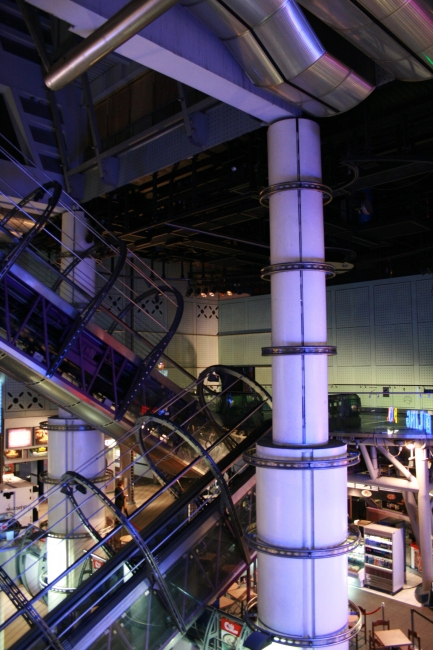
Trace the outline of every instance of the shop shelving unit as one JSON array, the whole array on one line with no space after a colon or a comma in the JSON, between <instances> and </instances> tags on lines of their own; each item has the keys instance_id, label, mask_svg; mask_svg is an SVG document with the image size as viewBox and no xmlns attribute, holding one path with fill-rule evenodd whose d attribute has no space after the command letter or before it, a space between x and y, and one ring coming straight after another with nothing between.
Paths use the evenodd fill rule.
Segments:
<instances>
[{"instance_id":1,"label":"shop shelving unit","mask_svg":"<svg viewBox=\"0 0 433 650\"><path fill-rule=\"evenodd\" d=\"M353 551L348 554L348 574L350 581L348 583L358 587L363 587L365 578L365 571L364 567L365 563L364 550L364 542L362 541Z\"/></svg>"},{"instance_id":2,"label":"shop shelving unit","mask_svg":"<svg viewBox=\"0 0 433 650\"><path fill-rule=\"evenodd\" d=\"M404 530L401 528L394 528L377 524L370 524L364 527L365 559L365 585L374 588L394 594L403 588L404 584Z\"/></svg>"}]
</instances>

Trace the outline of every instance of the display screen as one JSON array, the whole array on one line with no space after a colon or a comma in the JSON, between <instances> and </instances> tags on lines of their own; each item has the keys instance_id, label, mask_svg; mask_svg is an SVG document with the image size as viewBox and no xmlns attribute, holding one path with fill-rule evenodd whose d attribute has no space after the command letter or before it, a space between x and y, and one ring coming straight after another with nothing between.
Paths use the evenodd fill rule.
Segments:
<instances>
[{"instance_id":1,"label":"display screen","mask_svg":"<svg viewBox=\"0 0 433 650\"><path fill-rule=\"evenodd\" d=\"M34 445L37 446L37 445L46 446L48 443L48 432L47 430L36 427L35 426L34 433Z\"/></svg>"},{"instance_id":2,"label":"display screen","mask_svg":"<svg viewBox=\"0 0 433 650\"><path fill-rule=\"evenodd\" d=\"M15 449L24 448L32 446L33 442L33 428L29 427L29 428L12 428L6 430L6 445L7 449Z\"/></svg>"}]
</instances>

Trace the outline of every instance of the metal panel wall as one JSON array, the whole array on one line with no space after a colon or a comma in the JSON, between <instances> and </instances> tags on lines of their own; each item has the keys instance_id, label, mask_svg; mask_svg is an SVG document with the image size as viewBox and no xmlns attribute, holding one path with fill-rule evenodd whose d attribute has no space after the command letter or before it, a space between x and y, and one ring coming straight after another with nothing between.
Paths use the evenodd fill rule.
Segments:
<instances>
[{"instance_id":1,"label":"metal panel wall","mask_svg":"<svg viewBox=\"0 0 433 650\"><path fill-rule=\"evenodd\" d=\"M327 287L327 308L328 344L338 346L338 356L328 358L328 379L330 392L359 392L363 406L381 407L394 406L433 409L433 399L423 389L433 387L433 277L414 276L410 277ZM219 339L219 361L223 364L256 365L256 378L266 384L271 383L269 361L261 356L261 346L270 345L270 296L224 300L220 302ZM392 397L383 397L383 387L389 388Z\"/></svg>"}]
</instances>

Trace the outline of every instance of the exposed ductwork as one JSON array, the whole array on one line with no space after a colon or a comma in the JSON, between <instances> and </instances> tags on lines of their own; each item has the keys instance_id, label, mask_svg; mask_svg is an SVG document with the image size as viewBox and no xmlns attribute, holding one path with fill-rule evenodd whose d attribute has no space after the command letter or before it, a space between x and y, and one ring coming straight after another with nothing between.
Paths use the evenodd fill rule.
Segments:
<instances>
[{"instance_id":1,"label":"exposed ductwork","mask_svg":"<svg viewBox=\"0 0 433 650\"><path fill-rule=\"evenodd\" d=\"M254 84L263 87L295 104L307 112L316 116L329 116L350 109L368 96L374 87L325 51L295 0L259 0L253 3L249 0L230 0L230 8L216 0L182 0L181 4L185 6L223 41Z\"/></svg>"},{"instance_id":2,"label":"exposed ductwork","mask_svg":"<svg viewBox=\"0 0 433 650\"><path fill-rule=\"evenodd\" d=\"M381 0L360 0L354 3L349 0L335 0L331 3L320 0L298 0L299 4L304 7L352 43L397 79L404 81L421 81L433 78L433 7L422 0L396 0L392 2ZM390 33L396 35L398 42Z\"/></svg>"},{"instance_id":3,"label":"exposed ductwork","mask_svg":"<svg viewBox=\"0 0 433 650\"><path fill-rule=\"evenodd\" d=\"M360 4L369 12L387 29L392 33L424 62L425 61L433 72L433 6L430 0L375 0L360 0Z\"/></svg>"},{"instance_id":4,"label":"exposed ductwork","mask_svg":"<svg viewBox=\"0 0 433 650\"><path fill-rule=\"evenodd\" d=\"M55 64L45 78L46 85L52 90L59 90L85 72L98 61L121 45L176 4L179 0L132 0L113 16L104 23L82 42Z\"/></svg>"}]
</instances>

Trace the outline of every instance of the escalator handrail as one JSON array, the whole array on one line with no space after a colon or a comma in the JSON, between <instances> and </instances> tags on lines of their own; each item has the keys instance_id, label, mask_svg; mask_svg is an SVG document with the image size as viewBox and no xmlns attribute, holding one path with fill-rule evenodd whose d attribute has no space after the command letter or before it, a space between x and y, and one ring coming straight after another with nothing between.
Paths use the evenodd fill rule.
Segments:
<instances>
[{"instance_id":1,"label":"escalator handrail","mask_svg":"<svg viewBox=\"0 0 433 650\"><path fill-rule=\"evenodd\" d=\"M175 431L178 435L189 443L207 463L220 489L224 501L234 528L234 535L246 563L249 564L250 560L250 556L248 547L244 540L242 528L232 501L231 494L221 471L217 464L205 448L187 431L180 426L175 424L168 419L161 416L143 416L137 421L137 425L151 421L159 422ZM147 456L147 454L142 435L143 429L141 426L138 430L138 440L142 453Z\"/></svg>"},{"instance_id":2,"label":"escalator handrail","mask_svg":"<svg viewBox=\"0 0 433 650\"><path fill-rule=\"evenodd\" d=\"M121 406L116 414L116 421L122 419L130 405L135 398L139 390L151 373L161 355L173 337L179 325L183 315L184 303L181 293L176 288L172 287L163 291L173 293L176 299L177 309L172 322L168 330L164 336L141 362L137 369L133 380L122 402ZM150 294L156 291L159 293L160 289L157 287L144 293Z\"/></svg>"},{"instance_id":3,"label":"escalator handrail","mask_svg":"<svg viewBox=\"0 0 433 650\"><path fill-rule=\"evenodd\" d=\"M95 579L103 580L106 575L113 573L138 551L136 547L128 544L116 553L114 557L106 562L101 569L82 584L47 615L46 620L49 627L54 627L60 623L68 612L75 609L78 602L82 602L95 588ZM189 502L196 498L211 480L212 475L209 471L209 476L205 476L191 489L146 527L141 533L147 545L153 536L157 534L158 530L165 527L167 522ZM223 473L239 458L242 457L243 451L271 430L271 423L260 427L250 434L247 439L239 444L239 450L232 450L218 465ZM31 647L31 641L35 642L37 631L30 632L10 650L16 650L23 648ZM147 576L134 576L124 585L128 591L131 587L131 582L138 579L140 583ZM82 562L83 558L78 558L68 569L73 570ZM4 626L12 622L20 615L17 613L5 621ZM201 523L198 517L190 523L193 529ZM103 544L99 543L87 552L88 556ZM56 578L56 582L64 578L66 571ZM166 542L170 544L178 543L171 541L171 536ZM30 603L37 602L36 596ZM47 587L42 592L48 592L49 588ZM21 642L25 643L24 647Z\"/></svg>"},{"instance_id":4,"label":"escalator handrail","mask_svg":"<svg viewBox=\"0 0 433 650\"><path fill-rule=\"evenodd\" d=\"M14 242L16 244L2 261L0 269L0 282L4 277L14 264L25 248L29 246L34 238L44 227L57 204L62 192L62 186L56 181L52 181L40 187L38 187L20 201L2 220L2 226L1 230L12 239L17 239L7 229L3 227L3 223L11 218L20 208L24 208L30 201L42 199L46 192L52 188L53 194L48 198L47 205L40 217L35 221L33 227L28 230L27 233Z\"/></svg>"},{"instance_id":5,"label":"escalator handrail","mask_svg":"<svg viewBox=\"0 0 433 650\"><path fill-rule=\"evenodd\" d=\"M179 630L182 634L186 634L186 629L183 619L160 571L158 564L149 548L140 534L132 523L112 501L90 480L76 472L72 471L68 471L63 475L61 479L63 483L68 483L72 482L81 486L95 494L105 506L126 529L139 549L152 570L153 575L160 589L167 608L174 621Z\"/></svg>"},{"instance_id":6,"label":"escalator handrail","mask_svg":"<svg viewBox=\"0 0 433 650\"><path fill-rule=\"evenodd\" d=\"M119 276L125 262L127 253L127 246L123 241L119 240L119 254L116 266L107 283L99 290L95 296L80 313L72 329L68 334L63 344L62 349L58 352L54 361L46 373L48 378L51 378L57 370L77 338L85 328L97 309L108 293Z\"/></svg>"}]
</instances>

